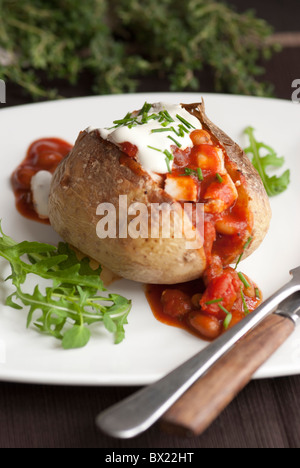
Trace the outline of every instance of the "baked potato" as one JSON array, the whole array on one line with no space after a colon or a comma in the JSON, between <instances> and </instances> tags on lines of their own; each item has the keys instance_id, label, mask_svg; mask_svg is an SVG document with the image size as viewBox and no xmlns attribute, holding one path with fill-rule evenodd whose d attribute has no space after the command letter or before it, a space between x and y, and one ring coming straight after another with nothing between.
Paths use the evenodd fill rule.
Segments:
<instances>
[{"instance_id":1,"label":"baked potato","mask_svg":"<svg viewBox=\"0 0 300 468\"><path fill-rule=\"evenodd\" d=\"M49 195L49 219L53 228L63 239L119 276L142 283L163 284L183 283L201 277L212 263L211 259L217 256L225 266L235 262L241 254L248 256L259 246L268 230L271 216L269 201L260 177L241 148L207 118L203 102L194 104L182 104L178 106L193 119L189 126L186 118L182 118L177 128L169 113L165 111L166 121L157 120L157 135L169 137L170 151L160 151L167 169L162 173L159 164L153 168L151 164L159 155L159 148L147 144L153 151L153 159L149 168L138 152L139 148L129 140L114 142L110 136L113 130L105 132L93 128L81 131L70 154L60 163L53 176ZM130 113L121 121L116 121L113 129L121 127L133 132L147 121L152 112L149 107ZM194 206L200 203L204 211L200 230L194 218L184 210L185 205ZM111 220L116 229L106 235L99 235L99 223L109 226L109 218L104 218L110 207L114 207ZM141 205L149 208L143 219L147 234L137 230L138 221L133 215L141 212ZM164 219L170 218L170 210L172 206L172 220L168 236L164 236L161 229ZM188 137L191 144L183 148L178 141L183 136ZM158 214L151 216L149 210L154 205L160 208ZM128 235L133 221L138 235ZM192 238L197 241L196 248L186 247ZM173 126L172 140L167 132ZM200 125L195 126L195 118ZM151 236L152 228L156 234ZM136 210L130 211L134 205Z\"/></svg>"}]
</instances>

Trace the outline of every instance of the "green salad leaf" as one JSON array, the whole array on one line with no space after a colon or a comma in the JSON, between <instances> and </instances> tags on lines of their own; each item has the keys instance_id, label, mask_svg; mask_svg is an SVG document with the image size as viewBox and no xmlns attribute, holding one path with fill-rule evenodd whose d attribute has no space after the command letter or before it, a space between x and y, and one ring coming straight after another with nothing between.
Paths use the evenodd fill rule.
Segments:
<instances>
[{"instance_id":1,"label":"green salad leaf","mask_svg":"<svg viewBox=\"0 0 300 468\"><path fill-rule=\"evenodd\" d=\"M263 142L259 142L255 139L253 127L250 126L245 129L245 134L247 134L249 138L249 146L244 149L245 153L253 156L250 156L253 165L258 172L261 178L268 196L272 197L281 193L286 190L290 182L290 170L288 169L283 172L280 176L274 175L268 175L269 167L278 168L282 167L285 162L285 157L279 157L273 148ZM266 154L262 155L260 150L264 150Z\"/></svg>"},{"instance_id":2,"label":"green salad leaf","mask_svg":"<svg viewBox=\"0 0 300 468\"><path fill-rule=\"evenodd\" d=\"M89 326L96 323L102 323L105 329L114 335L114 342L119 343L124 339L125 335L124 327L127 323L127 317L131 308L131 301L122 296L115 294L103 294L106 290L100 277L101 267L91 269L89 257L79 260L74 250L66 243L60 242L57 247L45 243L25 241L18 243L8 236L4 234L0 225L0 255L9 262L11 269L11 275L5 280L10 280L15 288L14 292L7 297L6 305L16 309L28 308L27 328L32 322L40 332L54 337L61 340L63 349L79 348L85 346L89 341L91 334ZM29 281L33 274L36 279L36 284L32 293L28 292L27 280ZM40 285L41 279L46 280L44 286Z\"/></svg>"}]
</instances>

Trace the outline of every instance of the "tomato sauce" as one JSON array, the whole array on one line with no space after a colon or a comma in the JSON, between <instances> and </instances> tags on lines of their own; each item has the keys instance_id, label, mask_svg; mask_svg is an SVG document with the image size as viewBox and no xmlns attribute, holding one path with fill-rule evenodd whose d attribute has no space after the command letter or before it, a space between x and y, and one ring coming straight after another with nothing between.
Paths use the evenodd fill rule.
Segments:
<instances>
[{"instance_id":1,"label":"tomato sauce","mask_svg":"<svg viewBox=\"0 0 300 468\"><path fill-rule=\"evenodd\" d=\"M242 254L245 246L251 239L253 220L248 208L249 203L245 179L233 162L229 160L225 150L207 130L197 130L191 133L191 138L194 144L193 148L182 151L178 148L173 148L174 162L171 175L183 177L188 174L197 184L198 202L204 203L205 218L204 223L204 248L207 260L207 266L202 279L180 285L146 285L146 296L155 317L163 323L183 328L190 332L208 340L214 339L254 310L262 302L262 294L254 282L229 265ZM224 157L224 162L220 157L220 149Z\"/></svg>"},{"instance_id":2,"label":"tomato sauce","mask_svg":"<svg viewBox=\"0 0 300 468\"><path fill-rule=\"evenodd\" d=\"M46 170L53 173L62 159L69 153L72 147L68 142L58 138L42 138L33 142L29 147L25 158L15 170L11 177L12 188L15 196L16 206L19 212L25 217L42 223L49 224L49 220L40 218L34 208L31 189L31 179L39 170Z\"/></svg>"},{"instance_id":3,"label":"tomato sauce","mask_svg":"<svg viewBox=\"0 0 300 468\"><path fill-rule=\"evenodd\" d=\"M242 282L237 281L234 287L223 287L211 281L206 288L205 282L201 279L185 283L174 285L158 285L152 284L146 285L145 290L146 297L153 313L156 319L165 324L181 328L205 340L212 340L233 326L258 307L262 300L262 294L258 287L248 277L247 279L249 285L246 289ZM220 283L226 284L224 276L224 272L231 276L232 270L229 266L226 273L226 268L220 276L215 278ZM221 305L226 303L226 308Z\"/></svg>"},{"instance_id":4,"label":"tomato sauce","mask_svg":"<svg viewBox=\"0 0 300 468\"><path fill-rule=\"evenodd\" d=\"M132 144L129 142L123 142L121 145L121 150L129 156L129 157L134 158L137 156L138 150L137 146Z\"/></svg>"}]
</instances>

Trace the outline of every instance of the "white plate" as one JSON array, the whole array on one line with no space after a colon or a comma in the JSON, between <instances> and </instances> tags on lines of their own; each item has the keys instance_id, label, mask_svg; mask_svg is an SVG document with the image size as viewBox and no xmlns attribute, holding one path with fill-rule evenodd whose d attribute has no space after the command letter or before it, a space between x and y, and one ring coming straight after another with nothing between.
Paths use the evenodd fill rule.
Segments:
<instances>
[{"instance_id":1,"label":"white plate","mask_svg":"<svg viewBox=\"0 0 300 468\"><path fill-rule=\"evenodd\" d=\"M141 285L122 280L113 284L111 290L132 299L133 306L126 329L126 338L120 345L114 345L110 333L98 332L84 349L64 351L57 340L40 335L34 328L25 329L26 312L0 306L0 379L7 381L78 385L142 385L152 383L208 344L182 330L162 324L153 317L147 302ZM271 200L273 215L270 230L261 247L249 258L242 262L241 269L258 283L266 298L289 279L289 269L300 265L300 225L298 218L300 199L300 134L299 130L300 106L288 101L237 96L204 94L208 116L242 146L248 144L242 131L250 124L256 129L255 136L273 147L286 158L285 168L291 168L291 183L287 191ZM173 102L199 102L202 94L151 94L141 94L94 97L64 100L3 109L0 113L1 196L0 201L0 215L4 232L18 241L25 239L56 243L58 238L51 228L25 219L15 210L14 199L9 180L11 173L24 157L28 145L37 138L51 136L60 137L73 143L79 131L89 126L106 126L129 110L141 107L144 102L168 101ZM300 327L288 340L255 374L255 378L290 375L300 373ZM0 289L0 300L2 305L9 285L5 282ZM5 275L5 262L1 260L1 278Z\"/></svg>"}]
</instances>

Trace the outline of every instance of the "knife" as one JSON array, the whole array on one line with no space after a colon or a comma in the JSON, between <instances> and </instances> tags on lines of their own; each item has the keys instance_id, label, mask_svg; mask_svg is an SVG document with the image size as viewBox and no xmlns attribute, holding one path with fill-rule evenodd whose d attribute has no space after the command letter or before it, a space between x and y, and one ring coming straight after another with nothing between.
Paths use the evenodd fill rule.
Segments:
<instances>
[{"instance_id":1,"label":"knife","mask_svg":"<svg viewBox=\"0 0 300 468\"><path fill-rule=\"evenodd\" d=\"M113 437L124 438L134 437L147 429L166 413L177 400L221 358L228 353L239 340L256 327L272 313L272 320L282 317L273 313L281 302L300 290L300 266L290 271L292 277L290 281L273 294L254 311L237 324L223 334L201 351L187 361L153 384L140 390L122 401L105 410L97 416L96 423L99 429ZM282 316L287 326L288 331L287 336L293 331L294 323L291 319Z\"/></svg>"},{"instance_id":2,"label":"knife","mask_svg":"<svg viewBox=\"0 0 300 468\"><path fill-rule=\"evenodd\" d=\"M300 317L300 295L298 291L281 303L275 313L268 316L250 332L238 341L233 348L213 365L206 374L191 386L173 405L161 418L160 425L163 430L187 437L201 435L225 408L248 383L255 372L281 345L292 333Z\"/></svg>"}]
</instances>

